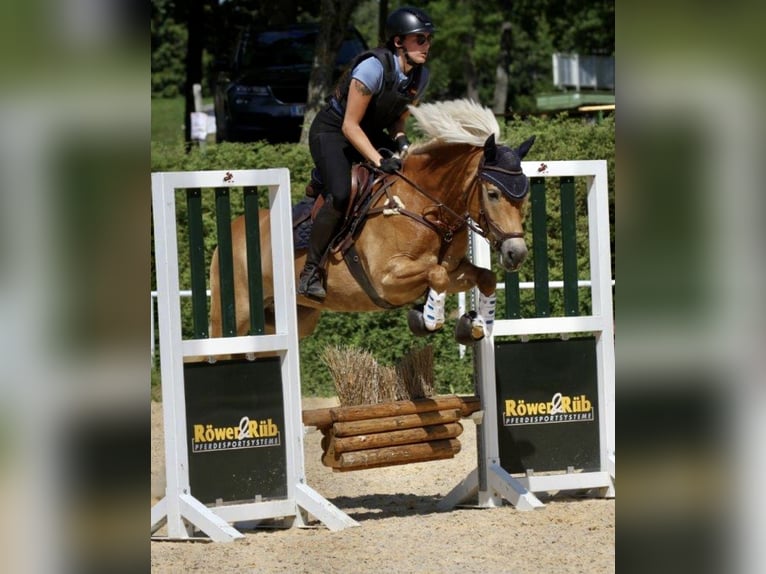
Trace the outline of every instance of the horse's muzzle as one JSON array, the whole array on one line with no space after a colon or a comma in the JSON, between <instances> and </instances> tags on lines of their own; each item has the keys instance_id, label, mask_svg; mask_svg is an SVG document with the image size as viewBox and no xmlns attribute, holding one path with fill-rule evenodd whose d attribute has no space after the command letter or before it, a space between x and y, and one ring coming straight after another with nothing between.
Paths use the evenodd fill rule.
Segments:
<instances>
[{"instance_id":1,"label":"horse's muzzle","mask_svg":"<svg viewBox=\"0 0 766 574\"><path fill-rule=\"evenodd\" d=\"M523 238L509 238L501 242L498 249L499 257L499 264L504 270L512 272L518 270L521 265L525 260L528 254L527 246Z\"/></svg>"}]
</instances>

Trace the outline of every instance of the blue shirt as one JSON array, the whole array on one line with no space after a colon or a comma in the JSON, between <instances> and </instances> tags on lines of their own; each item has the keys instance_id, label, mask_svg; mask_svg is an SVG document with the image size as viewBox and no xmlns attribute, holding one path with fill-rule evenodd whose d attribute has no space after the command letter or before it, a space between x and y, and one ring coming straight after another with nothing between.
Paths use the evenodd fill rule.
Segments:
<instances>
[{"instance_id":1,"label":"blue shirt","mask_svg":"<svg viewBox=\"0 0 766 574\"><path fill-rule=\"evenodd\" d=\"M384 69L382 64L378 58L370 57L365 59L353 69L351 76L361 82L371 91L373 95L379 94L383 90L384 73ZM398 80L396 88L402 92L409 82L409 78L402 71L400 67L399 58L393 57L394 63ZM417 88L417 93L416 100L420 100L428 83L428 73L426 68L421 75L420 84Z\"/></svg>"}]
</instances>

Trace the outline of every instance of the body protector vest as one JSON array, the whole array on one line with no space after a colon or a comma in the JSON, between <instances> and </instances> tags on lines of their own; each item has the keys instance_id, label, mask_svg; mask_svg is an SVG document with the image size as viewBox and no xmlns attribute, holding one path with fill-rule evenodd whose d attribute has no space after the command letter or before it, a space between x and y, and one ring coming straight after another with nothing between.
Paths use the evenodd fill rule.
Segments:
<instances>
[{"instance_id":1,"label":"body protector vest","mask_svg":"<svg viewBox=\"0 0 766 574\"><path fill-rule=\"evenodd\" d=\"M382 63L384 71L383 88L379 94L373 95L361 124L364 130L383 131L393 124L416 98L423 71L423 66L417 66L414 70L404 92L397 89L397 72L391 51L385 48L376 48L358 55L351 63L347 71L339 82L334 97L345 110L351 79L351 72L362 61L370 57L375 57Z\"/></svg>"}]
</instances>

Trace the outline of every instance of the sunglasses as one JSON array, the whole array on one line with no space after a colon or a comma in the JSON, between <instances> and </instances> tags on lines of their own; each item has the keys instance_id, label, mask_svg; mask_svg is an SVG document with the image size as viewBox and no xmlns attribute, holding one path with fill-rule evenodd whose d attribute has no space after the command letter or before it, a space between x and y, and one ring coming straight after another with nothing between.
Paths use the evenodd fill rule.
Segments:
<instances>
[{"instance_id":1,"label":"sunglasses","mask_svg":"<svg viewBox=\"0 0 766 574\"><path fill-rule=\"evenodd\" d=\"M432 43L433 37L432 35L417 34L415 37L415 42L416 40L417 45L421 46L427 43Z\"/></svg>"}]
</instances>

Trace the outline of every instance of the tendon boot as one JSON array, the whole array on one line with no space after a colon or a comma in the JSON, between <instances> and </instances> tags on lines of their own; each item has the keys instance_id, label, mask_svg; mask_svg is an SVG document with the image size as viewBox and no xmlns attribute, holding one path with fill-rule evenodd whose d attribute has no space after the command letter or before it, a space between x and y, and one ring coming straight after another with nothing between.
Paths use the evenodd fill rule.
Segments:
<instances>
[{"instance_id":1,"label":"tendon boot","mask_svg":"<svg viewBox=\"0 0 766 574\"><path fill-rule=\"evenodd\" d=\"M298 294L322 301L326 296L326 291L324 285L324 274L321 268L320 263L337 229L343 218L343 213L334 209L330 196L317 214L312 226L306 263L300 275L297 289Z\"/></svg>"}]
</instances>

